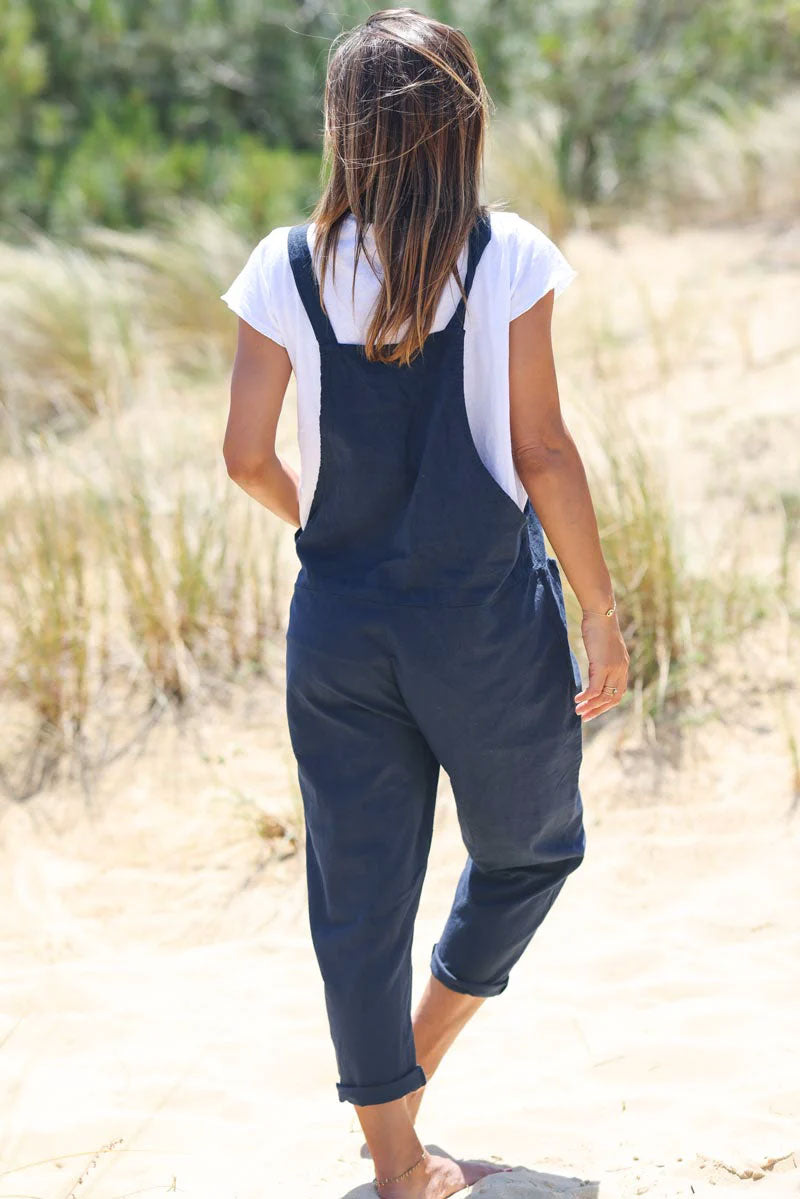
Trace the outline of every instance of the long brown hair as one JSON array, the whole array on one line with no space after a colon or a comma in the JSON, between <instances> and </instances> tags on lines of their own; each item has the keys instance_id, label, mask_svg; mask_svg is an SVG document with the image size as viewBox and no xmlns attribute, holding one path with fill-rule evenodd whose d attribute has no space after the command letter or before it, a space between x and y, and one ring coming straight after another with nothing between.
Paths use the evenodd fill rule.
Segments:
<instances>
[{"instance_id":1,"label":"long brown hair","mask_svg":"<svg viewBox=\"0 0 800 1199\"><path fill-rule=\"evenodd\" d=\"M456 268L466 237L479 215L486 215L487 207L478 201L488 115L493 105L482 79L472 47L462 31L424 15L411 7L376 10L363 24L334 38L329 52L325 93L324 172L330 173L310 219L315 222L314 256L321 301L327 269L335 254L342 222L352 212L356 223L355 267L364 247L364 227L370 224L383 276L381 290L365 337L365 354L369 360L407 364L420 351L435 318L438 302L452 272L463 296L463 285ZM407 321L409 327L400 340L392 341Z\"/></svg>"}]
</instances>

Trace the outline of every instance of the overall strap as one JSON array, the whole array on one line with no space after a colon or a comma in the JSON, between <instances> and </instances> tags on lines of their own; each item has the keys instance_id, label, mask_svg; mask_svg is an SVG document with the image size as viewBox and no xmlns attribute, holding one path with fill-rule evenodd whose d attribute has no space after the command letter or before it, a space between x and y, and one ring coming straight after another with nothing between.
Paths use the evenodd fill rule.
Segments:
<instances>
[{"instance_id":1,"label":"overall strap","mask_svg":"<svg viewBox=\"0 0 800 1199\"><path fill-rule=\"evenodd\" d=\"M312 257L308 241L308 223L295 225L288 232L288 248L289 260L299 294L319 344L324 345L336 344L337 340L331 322L321 306L317 281L313 270Z\"/></svg>"},{"instance_id":2,"label":"overall strap","mask_svg":"<svg viewBox=\"0 0 800 1199\"><path fill-rule=\"evenodd\" d=\"M464 280L464 290L468 299L477 267L482 254L492 235L489 215L480 214L470 232L468 244L468 259L466 272ZM447 328L456 327L463 330L466 307L465 300L462 295L451 319L448 323Z\"/></svg>"}]
</instances>

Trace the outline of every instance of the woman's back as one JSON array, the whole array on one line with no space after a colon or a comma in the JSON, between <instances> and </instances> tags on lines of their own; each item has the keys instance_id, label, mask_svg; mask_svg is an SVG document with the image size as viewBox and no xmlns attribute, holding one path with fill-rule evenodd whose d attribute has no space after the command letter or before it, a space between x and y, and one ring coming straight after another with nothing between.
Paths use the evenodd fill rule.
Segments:
<instances>
[{"instance_id":1,"label":"woman's back","mask_svg":"<svg viewBox=\"0 0 800 1199\"><path fill-rule=\"evenodd\" d=\"M558 247L538 227L514 212L490 210L491 236L478 264L466 312L464 352L464 399L473 440L483 464L503 490L523 509L528 496L513 463L509 414L509 323L539 301L552 288L557 297L577 275ZM320 358L318 344L295 283L288 255L289 226L276 227L256 245L243 269L222 297L232 310L260 332L286 348L296 377L298 440L300 456L300 521L306 522L317 483L320 461ZM369 225L365 229L365 247L372 261L359 254L353 286L357 223L351 213L343 221L333 270L326 274L323 299L338 342L362 344L381 285L382 274ZM442 292L431 331L443 330L454 313L460 294L452 276ZM467 247L465 243L457 265L460 279L466 275ZM308 225L309 246L314 250L314 222Z\"/></svg>"}]
</instances>

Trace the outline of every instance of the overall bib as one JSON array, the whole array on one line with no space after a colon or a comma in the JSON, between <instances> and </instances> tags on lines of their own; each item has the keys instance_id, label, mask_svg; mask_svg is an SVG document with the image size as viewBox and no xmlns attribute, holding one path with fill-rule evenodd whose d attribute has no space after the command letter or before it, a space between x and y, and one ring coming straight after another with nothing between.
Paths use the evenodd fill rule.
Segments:
<instances>
[{"instance_id":1,"label":"overall bib","mask_svg":"<svg viewBox=\"0 0 800 1199\"><path fill-rule=\"evenodd\" d=\"M411 940L429 853L440 766L450 776L467 857L443 932L431 949L430 970L440 982L458 992L490 997L504 991L511 971L586 850L579 774L583 730L572 697L582 684L578 663L569 645L561 579L529 500L522 511L484 466L471 436L464 396L464 297L445 329L428 334L422 353L408 366L369 362L359 344L338 342L319 300L305 224L289 233L289 255L294 278L319 345L321 363L320 470L306 524L294 534L300 566L291 600L286 638L286 711L304 809L309 925L320 970L339 1076L338 1096L360 1105L387 1102L421 1087L427 1079L416 1059L411 1020ZM492 228L482 216L470 232L466 295Z\"/></svg>"}]
</instances>

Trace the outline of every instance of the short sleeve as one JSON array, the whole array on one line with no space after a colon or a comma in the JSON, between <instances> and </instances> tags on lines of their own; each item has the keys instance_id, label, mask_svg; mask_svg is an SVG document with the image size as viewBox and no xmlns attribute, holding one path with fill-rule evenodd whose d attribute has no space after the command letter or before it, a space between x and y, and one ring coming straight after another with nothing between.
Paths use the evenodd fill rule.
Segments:
<instances>
[{"instance_id":1,"label":"short sleeve","mask_svg":"<svg viewBox=\"0 0 800 1199\"><path fill-rule=\"evenodd\" d=\"M243 268L220 298L240 317L259 332L285 347L286 341L279 324L277 299L278 289L271 282L270 276L275 267L274 261L276 245L275 230L255 246Z\"/></svg>"},{"instance_id":2,"label":"short sleeve","mask_svg":"<svg viewBox=\"0 0 800 1199\"><path fill-rule=\"evenodd\" d=\"M558 297L578 274L555 243L538 227L520 216L513 225L513 240L511 262L511 281L510 320L514 319L534 305L550 290L554 289L554 297Z\"/></svg>"}]
</instances>

